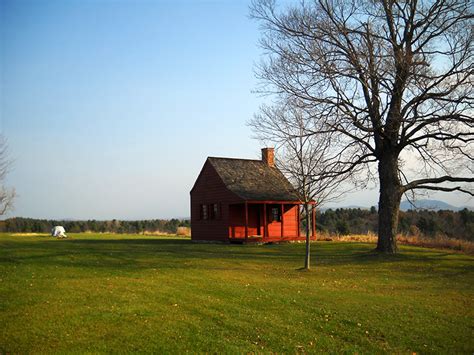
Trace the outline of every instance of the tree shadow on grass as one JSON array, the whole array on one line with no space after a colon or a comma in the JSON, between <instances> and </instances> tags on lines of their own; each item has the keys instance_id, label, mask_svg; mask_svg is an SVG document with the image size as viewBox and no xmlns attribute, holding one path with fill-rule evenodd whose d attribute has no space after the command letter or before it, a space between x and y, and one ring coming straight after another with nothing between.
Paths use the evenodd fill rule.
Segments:
<instances>
[{"instance_id":1,"label":"tree shadow on grass","mask_svg":"<svg viewBox=\"0 0 474 355\"><path fill-rule=\"evenodd\" d=\"M246 271L248 264L265 266L286 263L290 265L302 263L304 259L304 244L245 245L214 243L194 243L187 239L164 238L114 239L107 237L107 239L68 239L62 240L46 239L1 243L5 250L0 257L0 263L33 263L45 266L75 267L131 271L154 268L165 269L236 269ZM453 254L420 248L412 249L393 255L385 255L375 252L373 244L355 243L317 243L312 245L312 258L314 271L319 267L354 266L369 266L377 264L382 267L397 265L399 271L413 272L411 266L415 261L418 266L428 266L442 262ZM457 273L472 272L474 258L457 255L455 260L462 264L450 266L449 276L457 269ZM289 269L295 269L289 265Z\"/></svg>"}]
</instances>

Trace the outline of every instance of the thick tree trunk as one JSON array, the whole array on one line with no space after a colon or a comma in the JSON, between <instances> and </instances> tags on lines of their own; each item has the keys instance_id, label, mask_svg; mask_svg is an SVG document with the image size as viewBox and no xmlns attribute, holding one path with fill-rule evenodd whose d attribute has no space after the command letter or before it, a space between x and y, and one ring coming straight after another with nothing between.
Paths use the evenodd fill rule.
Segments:
<instances>
[{"instance_id":1,"label":"thick tree trunk","mask_svg":"<svg viewBox=\"0 0 474 355\"><path fill-rule=\"evenodd\" d=\"M380 252L392 254L397 252L397 248L396 237L398 224L400 200L401 200L401 185L398 173L398 154L391 152L382 156L379 161L379 174L380 192L379 199L378 222L378 241L376 250Z\"/></svg>"},{"instance_id":2,"label":"thick tree trunk","mask_svg":"<svg viewBox=\"0 0 474 355\"><path fill-rule=\"evenodd\" d=\"M310 234L311 226L310 209L310 205L307 203L304 205L306 217L305 215L306 223L305 231L306 233L306 249L305 260L305 264L304 268L307 270L311 269L310 268Z\"/></svg>"}]
</instances>

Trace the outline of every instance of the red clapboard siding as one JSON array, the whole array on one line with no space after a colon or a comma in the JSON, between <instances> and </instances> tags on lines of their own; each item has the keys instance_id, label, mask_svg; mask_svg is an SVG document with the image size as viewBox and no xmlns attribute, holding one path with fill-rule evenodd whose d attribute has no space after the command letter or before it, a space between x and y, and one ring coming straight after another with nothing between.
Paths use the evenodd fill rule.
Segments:
<instances>
[{"instance_id":1,"label":"red clapboard siding","mask_svg":"<svg viewBox=\"0 0 474 355\"><path fill-rule=\"evenodd\" d=\"M229 208L230 213L229 226L229 238L245 238L245 204L240 204L238 205L230 205ZM248 236L263 235L263 221L261 215L261 205L248 205Z\"/></svg>"},{"instance_id":2,"label":"red clapboard siding","mask_svg":"<svg viewBox=\"0 0 474 355\"><path fill-rule=\"evenodd\" d=\"M298 210L299 206L297 205L285 205L284 220L284 236L287 237L296 237L298 234L299 223L298 222Z\"/></svg>"},{"instance_id":3,"label":"red clapboard siding","mask_svg":"<svg viewBox=\"0 0 474 355\"><path fill-rule=\"evenodd\" d=\"M196 182L191 192L191 231L193 240L215 240L228 241L229 209L228 207L230 203L242 202L239 198L227 189L217 173L210 163L206 161ZM202 204L212 204L219 203L219 216L215 219L201 220L200 209Z\"/></svg>"}]
</instances>

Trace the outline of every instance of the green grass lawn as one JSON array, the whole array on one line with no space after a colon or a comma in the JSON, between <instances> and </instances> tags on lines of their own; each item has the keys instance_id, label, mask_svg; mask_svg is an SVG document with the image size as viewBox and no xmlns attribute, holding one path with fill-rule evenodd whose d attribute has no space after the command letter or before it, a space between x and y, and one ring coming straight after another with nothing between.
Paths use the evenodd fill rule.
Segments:
<instances>
[{"instance_id":1,"label":"green grass lawn","mask_svg":"<svg viewBox=\"0 0 474 355\"><path fill-rule=\"evenodd\" d=\"M297 270L303 264L304 244L250 245L195 244L186 239L129 235L106 235L80 234L66 240L58 240L44 236L14 236L2 234L0 238L0 353L55 352L207 352L396 352L472 353L474 349L474 258L466 255L413 247L401 247L401 254L388 257L372 254L372 244L318 242L313 244L313 271L307 272Z\"/></svg>"}]
</instances>

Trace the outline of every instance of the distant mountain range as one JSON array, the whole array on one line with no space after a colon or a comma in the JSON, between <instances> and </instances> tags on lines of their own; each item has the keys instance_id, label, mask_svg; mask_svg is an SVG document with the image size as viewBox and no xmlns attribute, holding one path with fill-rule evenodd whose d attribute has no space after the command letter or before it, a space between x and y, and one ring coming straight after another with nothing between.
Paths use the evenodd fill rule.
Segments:
<instances>
[{"instance_id":1,"label":"distant mountain range","mask_svg":"<svg viewBox=\"0 0 474 355\"><path fill-rule=\"evenodd\" d=\"M420 199L413 202L412 204L406 200L401 202L400 206L400 210L405 211L409 210L418 209L435 210L433 211L442 210L448 210L457 211L461 210L465 208L473 210L473 206L462 206L460 207L454 206L443 201L437 200L424 199Z\"/></svg>"}]
</instances>

